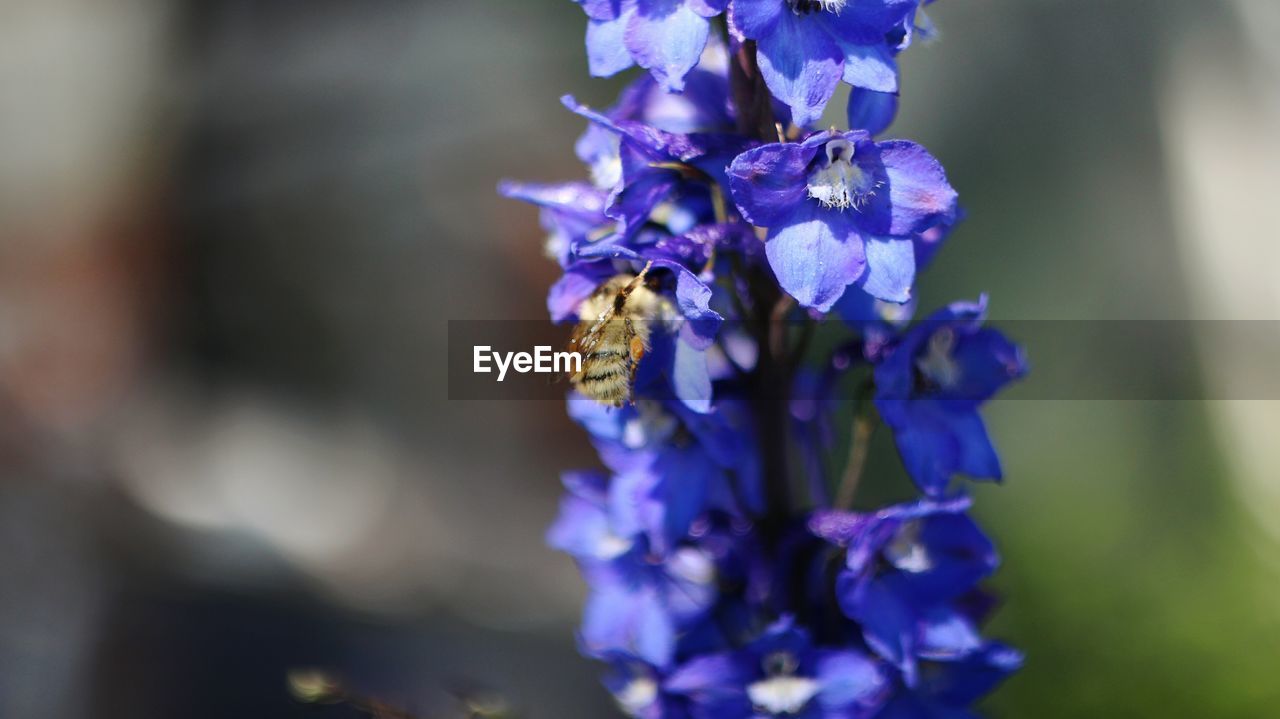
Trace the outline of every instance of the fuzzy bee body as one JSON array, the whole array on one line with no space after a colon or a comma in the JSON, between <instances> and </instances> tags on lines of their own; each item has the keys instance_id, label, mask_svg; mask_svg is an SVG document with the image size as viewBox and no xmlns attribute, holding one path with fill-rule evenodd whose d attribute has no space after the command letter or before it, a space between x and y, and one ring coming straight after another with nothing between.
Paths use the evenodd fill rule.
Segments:
<instances>
[{"instance_id":1,"label":"fuzzy bee body","mask_svg":"<svg viewBox=\"0 0 1280 719\"><path fill-rule=\"evenodd\" d=\"M643 284L648 267L637 275L619 274L601 285L579 308L579 322L570 340L569 349L581 353L580 371L570 374L570 382L581 394L603 404L620 407L631 401L635 370L649 347L652 320L656 319L662 310L663 300L658 294Z\"/></svg>"}]
</instances>

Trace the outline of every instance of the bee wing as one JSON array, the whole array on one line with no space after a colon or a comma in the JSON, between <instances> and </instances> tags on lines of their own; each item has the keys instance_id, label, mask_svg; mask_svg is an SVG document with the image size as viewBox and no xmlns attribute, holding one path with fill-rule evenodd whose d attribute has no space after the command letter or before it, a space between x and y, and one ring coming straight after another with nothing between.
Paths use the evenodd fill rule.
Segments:
<instances>
[{"instance_id":1,"label":"bee wing","mask_svg":"<svg viewBox=\"0 0 1280 719\"><path fill-rule=\"evenodd\" d=\"M591 354L599 345L605 333L605 329L614 318L615 314L615 309L611 306L606 309L594 320L585 320L578 323L573 330L569 342L569 350L584 356Z\"/></svg>"}]
</instances>

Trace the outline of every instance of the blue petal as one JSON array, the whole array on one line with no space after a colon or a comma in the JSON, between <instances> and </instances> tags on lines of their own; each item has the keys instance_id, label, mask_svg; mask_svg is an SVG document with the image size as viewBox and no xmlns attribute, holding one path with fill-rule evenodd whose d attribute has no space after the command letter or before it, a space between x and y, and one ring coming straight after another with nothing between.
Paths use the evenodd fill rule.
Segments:
<instances>
[{"instance_id":1,"label":"blue petal","mask_svg":"<svg viewBox=\"0 0 1280 719\"><path fill-rule=\"evenodd\" d=\"M914 618L911 611L884 580L857 581L850 573L845 572L837 579L837 595L840 606L846 615L861 624L864 640L874 652L903 671L905 680L910 686L915 680L914 639L915 633Z\"/></svg>"},{"instance_id":2,"label":"blue petal","mask_svg":"<svg viewBox=\"0 0 1280 719\"><path fill-rule=\"evenodd\" d=\"M905 467L915 483L926 494L934 497L943 495L952 476L956 471L960 454L959 445L950 425L951 418L948 413L940 411L935 400L924 399L878 400L877 406L893 430L894 439ZM889 421L889 414L902 417L904 421L897 423Z\"/></svg>"},{"instance_id":3,"label":"blue petal","mask_svg":"<svg viewBox=\"0 0 1280 719\"><path fill-rule=\"evenodd\" d=\"M705 350L700 350L683 341L676 341L675 345L674 358L670 377L674 393L681 402L692 411L703 414L711 412L712 387Z\"/></svg>"},{"instance_id":4,"label":"blue petal","mask_svg":"<svg viewBox=\"0 0 1280 719\"><path fill-rule=\"evenodd\" d=\"M844 56L842 80L853 87L885 93L893 93L898 91L897 65L888 47L881 43L873 45L841 43Z\"/></svg>"},{"instance_id":5,"label":"blue petal","mask_svg":"<svg viewBox=\"0 0 1280 719\"><path fill-rule=\"evenodd\" d=\"M782 0L735 0L731 8L731 22L745 37L752 39L759 39L771 32L774 26L784 13L786 3Z\"/></svg>"},{"instance_id":6,"label":"blue petal","mask_svg":"<svg viewBox=\"0 0 1280 719\"><path fill-rule=\"evenodd\" d=\"M697 350L705 350L713 343L724 318L717 312L711 309L712 289L686 268L675 261L663 259L654 259L653 266L668 269L676 275L677 281L675 293L679 311L686 321L681 329L680 336L681 340Z\"/></svg>"},{"instance_id":7,"label":"blue petal","mask_svg":"<svg viewBox=\"0 0 1280 719\"><path fill-rule=\"evenodd\" d=\"M939 671L931 672L922 681L921 692L948 706L967 706L989 692L1010 674L1022 666L1023 658L1020 652L997 642L990 642L979 651L971 654L961 661L936 665Z\"/></svg>"},{"instance_id":8,"label":"blue petal","mask_svg":"<svg viewBox=\"0 0 1280 719\"><path fill-rule=\"evenodd\" d=\"M690 8L701 16L710 18L724 12L728 0L685 0L687 4Z\"/></svg>"},{"instance_id":9,"label":"blue petal","mask_svg":"<svg viewBox=\"0 0 1280 719\"><path fill-rule=\"evenodd\" d=\"M877 237L867 237L865 251L868 270L859 284L864 291L875 298L891 302L904 303L910 300L915 274L915 251L913 241L907 239L899 240Z\"/></svg>"},{"instance_id":10,"label":"blue petal","mask_svg":"<svg viewBox=\"0 0 1280 719\"><path fill-rule=\"evenodd\" d=\"M898 97L897 93L879 92L856 87L850 93L847 110L849 128L862 129L874 135L882 133L894 120L898 107Z\"/></svg>"},{"instance_id":11,"label":"blue petal","mask_svg":"<svg viewBox=\"0 0 1280 719\"><path fill-rule=\"evenodd\" d=\"M619 192L612 197L606 209L606 214L622 223L622 232L629 238L641 230L649 219L653 209L673 192L679 184L679 179L673 172L661 171L652 171L624 184Z\"/></svg>"},{"instance_id":12,"label":"blue petal","mask_svg":"<svg viewBox=\"0 0 1280 719\"><path fill-rule=\"evenodd\" d=\"M918 607L954 599L970 591L984 578L990 575L998 565L999 558L991 542L966 514L936 514L921 523L916 541L930 561L922 572L917 568L904 574L900 585L907 599Z\"/></svg>"},{"instance_id":13,"label":"blue petal","mask_svg":"<svg viewBox=\"0 0 1280 719\"><path fill-rule=\"evenodd\" d=\"M658 487L657 501L663 512L660 541L652 542L657 550L663 551L685 537L694 519L705 510L707 494L711 479L718 473L718 469L702 449L695 447L665 452L653 469L664 478Z\"/></svg>"},{"instance_id":14,"label":"blue petal","mask_svg":"<svg viewBox=\"0 0 1280 719\"><path fill-rule=\"evenodd\" d=\"M941 164L922 147L914 143L897 140L877 144L888 183L888 197L892 210L892 220L887 234L902 236L923 231L937 224L953 221L957 211L957 194L948 182Z\"/></svg>"},{"instance_id":15,"label":"blue petal","mask_svg":"<svg viewBox=\"0 0 1280 719\"><path fill-rule=\"evenodd\" d=\"M744 655L725 652L694 657L673 671L662 686L664 690L688 697L702 710L697 716L745 717L750 715L750 706L747 702L745 688L757 674Z\"/></svg>"},{"instance_id":16,"label":"blue petal","mask_svg":"<svg viewBox=\"0 0 1280 719\"><path fill-rule=\"evenodd\" d=\"M932 612L921 621L919 640L918 655L922 658L939 661L949 660L963 657L979 649L982 645L982 640L973 624L961 614L945 609Z\"/></svg>"},{"instance_id":17,"label":"blue petal","mask_svg":"<svg viewBox=\"0 0 1280 719\"><path fill-rule=\"evenodd\" d=\"M961 336L953 353L954 360L962 368L960 382L942 395L979 402L988 399L1006 384L1023 376L1027 370L1027 362L1022 349L996 330L983 328Z\"/></svg>"},{"instance_id":18,"label":"blue petal","mask_svg":"<svg viewBox=\"0 0 1280 719\"><path fill-rule=\"evenodd\" d=\"M581 6L590 19L597 20L608 20L616 18L620 12L620 4L619 0L575 0L575 2Z\"/></svg>"},{"instance_id":19,"label":"blue petal","mask_svg":"<svg viewBox=\"0 0 1280 719\"><path fill-rule=\"evenodd\" d=\"M843 42L871 45L878 42L883 44L886 34L902 22L903 15L920 0L852 0L838 13L822 13L817 17L833 36Z\"/></svg>"},{"instance_id":20,"label":"blue petal","mask_svg":"<svg viewBox=\"0 0 1280 719\"><path fill-rule=\"evenodd\" d=\"M608 518L601 508L581 498L570 496L562 498L559 516L547 533L546 540L549 546L577 557L588 557L598 559L608 559L597 550L602 546L601 539L609 536Z\"/></svg>"},{"instance_id":21,"label":"blue petal","mask_svg":"<svg viewBox=\"0 0 1280 719\"><path fill-rule=\"evenodd\" d=\"M952 428L958 445L957 471L976 478L985 478L1000 479L1003 475L999 458L990 440L982 420L977 412L964 412L954 417Z\"/></svg>"},{"instance_id":22,"label":"blue petal","mask_svg":"<svg viewBox=\"0 0 1280 719\"><path fill-rule=\"evenodd\" d=\"M610 484L608 502L611 525L620 536L631 536L645 532L653 539L662 540L663 508L655 496L661 482L660 476L647 470L632 471L616 475Z\"/></svg>"},{"instance_id":23,"label":"blue petal","mask_svg":"<svg viewBox=\"0 0 1280 719\"><path fill-rule=\"evenodd\" d=\"M661 599L651 588L618 586L593 593L584 610L582 638L587 649L598 656L614 651L630 652L659 668L669 665L674 654L676 632L674 624Z\"/></svg>"},{"instance_id":24,"label":"blue petal","mask_svg":"<svg viewBox=\"0 0 1280 719\"><path fill-rule=\"evenodd\" d=\"M633 9L610 20L590 20L586 32L586 46L590 75L597 77L609 77L632 66L634 62L624 40L628 23L634 13Z\"/></svg>"},{"instance_id":25,"label":"blue petal","mask_svg":"<svg viewBox=\"0 0 1280 719\"><path fill-rule=\"evenodd\" d=\"M821 147L813 144L773 143L749 150L737 156L728 169L730 190L736 205L746 220L759 227L773 227L788 218L794 211L796 205L807 201L807 176L809 165Z\"/></svg>"},{"instance_id":26,"label":"blue petal","mask_svg":"<svg viewBox=\"0 0 1280 719\"><path fill-rule=\"evenodd\" d=\"M816 203L806 203L797 208L789 223L772 227L766 244L766 255L780 285L803 305L825 312L838 300L848 286L864 273L866 262L863 239L842 220L843 215L821 209Z\"/></svg>"},{"instance_id":27,"label":"blue petal","mask_svg":"<svg viewBox=\"0 0 1280 719\"><path fill-rule=\"evenodd\" d=\"M805 126L817 122L840 80L844 54L836 43L821 26L806 17L783 11L771 32L758 40L758 62L761 73L769 89L775 97L790 107L795 125Z\"/></svg>"},{"instance_id":28,"label":"blue petal","mask_svg":"<svg viewBox=\"0 0 1280 719\"><path fill-rule=\"evenodd\" d=\"M553 321L560 322L577 318L579 307L595 290L613 274L612 269L607 262L580 263L565 271L561 278L552 286L548 294L547 305Z\"/></svg>"},{"instance_id":29,"label":"blue petal","mask_svg":"<svg viewBox=\"0 0 1280 719\"><path fill-rule=\"evenodd\" d=\"M831 651L822 653L817 663L817 678L822 686L818 699L821 705L828 710L844 709L854 705L869 705L886 689L886 679L873 661L861 653L850 651Z\"/></svg>"},{"instance_id":30,"label":"blue petal","mask_svg":"<svg viewBox=\"0 0 1280 719\"><path fill-rule=\"evenodd\" d=\"M650 0L643 4L630 20L624 38L626 45L632 56L641 66L650 70L654 77L672 92L683 91L684 77L697 63L706 44L709 33L709 21L686 5L683 0Z\"/></svg>"}]
</instances>

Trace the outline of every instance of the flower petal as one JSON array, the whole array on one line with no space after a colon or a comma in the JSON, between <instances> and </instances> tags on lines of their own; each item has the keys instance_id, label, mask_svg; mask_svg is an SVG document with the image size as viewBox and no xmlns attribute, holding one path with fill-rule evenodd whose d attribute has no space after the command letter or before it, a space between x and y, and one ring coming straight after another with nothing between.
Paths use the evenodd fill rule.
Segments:
<instances>
[{"instance_id":1,"label":"flower petal","mask_svg":"<svg viewBox=\"0 0 1280 719\"><path fill-rule=\"evenodd\" d=\"M940 703L950 706L967 706L986 694L1023 664L1023 657L1019 651L997 642L989 642L979 651L971 654L962 661L939 665L945 671L933 672L923 678L921 690Z\"/></svg>"},{"instance_id":2,"label":"flower petal","mask_svg":"<svg viewBox=\"0 0 1280 719\"><path fill-rule=\"evenodd\" d=\"M672 366L670 379L674 393L689 409L701 414L711 412L712 387L705 350L699 350L684 341L676 341L674 351L674 360Z\"/></svg>"},{"instance_id":3,"label":"flower petal","mask_svg":"<svg viewBox=\"0 0 1280 719\"><path fill-rule=\"evenodd\" d=\"M980 416L977 412L968 412L955 415L952 429L957 439L958 454L956 470L972 477L979 478L1001 479L1003 475L1000 461Z\"/></svg>"},{"instance_id":4,"label":"flower petal","mask_svg":"<svg viewBox=\"0 0 1280 719\"><path fill-rule=\"evenodd\" d=\"M840 710L856 705L867 705L875 701L886 687L886 680L874 661L859 652L849 651L828 651L821 654L817 663L817 678L823 687L817 698L823 708L829 710Z\"/></svg>"},{"instance_id":5,"label":"flower petal","mask_svg":"<svg viewBox=\"0 0 1280 719\"><path fill-rule=\"evenodd\" d=\"M785 3L781 0L735 0L730 10L730 21L733 26L746 37L752 39L759 39L767 35L782 16L785 10Z\"/></svg>"},{"instance_id":6,"label":"flower petal","mask_svg":"<svg viewBox=\"0 0 1280 719\"><path fill-rule=\"evenodd\" d=\"M837 579L837 598L843 612L862 626L863 637L869 647L882 658L898 667L904 674L904 680L909 686L915 683L915 662L914 658L915 628L910 608L900 599L886 581L882 579L859 581L850 572L843 572Z\"/></svg>"},{"instance_id":7,"label":"flower petal","mask_svg":"<svg viewBox=\"0 0 1280 719\"><path fill-rule=\"evenodd\" d=\"M881 134L894 120L898 107L898 94L873 91L862 88L854 87L850 94L847 108L848 124L850 128L862 129L873 135Z\"/></svg>"},{"instance_id":8,"label":"flower petal","mask_svg":"<svg viewBox=\"0 0 1280 719\"><path fill-rule=\"evenodd\" d=\"M957 193L948 182L941 164L921 146L907 141L896 140L877 144L888 182L888 195L892 216L888 233L895 236L903 236L922 231L936 224L953 221L957 211Z\"/></svg>"},{"instance_id":9,"label":"flower petal","mask_svg":"<svg viewBox=\"0 0 1280 719\"><path fill-rule=\"evenodd\" d=\"M726 652L722 653L702 655L689 660L673 672L664 683L664 690L704 700L745 694L743 689L753 675L751 669L739 656Z\"/></svg>"},{"instance_id":10,"label":"flower petal","mask_svg":"<svg viewBox=\"0 0 1280 719\"><path fill-rule=\"evenodd\" d=\"M597 77L609 77L632 66L634 62L624 42L624 37L630 18L630 12L609 20L590 20L586 32L586 47L590 75Z\"/></svg>"},{"instance_id":11,"label":"flower petal","mask_svg":"<svg viewBox=\"0 0 1280 719\"><path fill-rule=\"evenodd\" d=\"M676 630L672 619L666 611L660 597L651 589L638 589L623 585L610 585L593 593L584 609L581 637L585 650L596 656L604 656L617 651L632 653L657 667L664 667L671 663L674 652Z\"/></svg>"},{"instance_id":12,"label":"flower petal","mask_svg":"<svg viewBox=\"0 0 1280 719\"><path fill-rule=\"evenodd\" d=\"M704 17L710 18L724 12L728 0L685 0L687 5L695 12Z\"/></svg>"},{"instance_id":13,"label":"flower petal","mask_svg":"<svg viewBox=\"0 0 1280 719\"><path fill-rule=\"evenodd\" d=\"M579 307L598 287L612 275L612 269L608 262L579 263L564 272L561 278L553 285L548 294L547 305L553 321L560 322L577 318Z\"/></svg>"},{"instance_id":14,"label":"flower petal","mask_svg":"<svg viewBox=\"0 0 1280 719\"><path fill-rule=\"evenodd\" d=\"M677 275L676 298L681 315L687 320L682 327L680 337L682 342L697 350L705 350L713 343L724 318L717 312L711 309L712 290L691 272L678 264L668 261L655 261L655 265L670 269Z\"/></svg>"},{"instance_id":15,"label":"flower petal","mask_svg":"<svg viewBox=\"0 0 1280 719\"><path fill-rule=\"evenodd\" d=\"M643 67L650 70L654 77L671 92L683 91L685 76L697 63L706 44L709 33L709 21L686 5L684 0L652 0L642 5L632 17L625 32L624 41L633 58Z\"/></svg>"},{"instance_id":16,"label":"flower petal","mask_svg":"<svg viewBox=\"0 0 1280 719\"><path fill-rule=\"evenodd\" d=\"M843 221L841 214L823 210L815 203L806 203L799 207L788 223L772 227L766 245L766 255L780 285L803 305L825 312L838 300L848 286L862 275L866 267L863 238Z\"/></svg>"},{"instance_id":17,"label":"flower petal","mask_svg":"<svg viewBox=\"0 0 1280 719\"><path fill-rule=\"evenodd\" d=\"M791 108L794 123L801 126L810 125L817 122L840 80L844 53L823 27L806 16L783 12L776 22L771 32L758 40L758 65L767 85L775 97Z\"/></svg>"},{"instance_id":18,"label":"flower petal","mask_svg":"<svg viewBox=\"0 0 1280 719\"><path fill-rule=\"evenodd\" d=\"M878 299L899 303L904 303L910 300L915 274L915 250L913 241L908 239L897 240L890 238L868 236L865 241L865 250L868 270L858 284L868 294Z\"/></svg>"},{"instance_id":19,"label":"flower petal","mask_svg":"<svg viewBox=\"0 0 1280 719\"><path fill-rule=\"evenodd\" d=\"M796 204L805 202L807 195L806 174L810 163L819 150L818 146L808 146L791 143L774 143L751 149L737 156L728 168L729 186L735 203L745 219L759 227L772 227L779 224L794 212Z\"/></svg>"},{"instance_id":20,"label":"flower petal","mask_svg":"<svg viewBox=\"0 0 1280 719\"><path fill-rule=\"evenodd\" d=\"M842 78L844 82L858 88L889 93L897 92L898 88L897 65L889 48L883 42L873 45L864 45L849 43L841 43L844 56L844 62Z\"/></svg>"},{"instance_id":21,"label":"flower petal","mask_svg":"<svg viewBox=\"0 0 1280 719\"><path fill-rule=\"evenodd\" d=\"M590 19L597 20L609 20L614 19L619 15L621 3L617 0L575 0L575 2L581 6Z\"/></svg>"}]
</instances>

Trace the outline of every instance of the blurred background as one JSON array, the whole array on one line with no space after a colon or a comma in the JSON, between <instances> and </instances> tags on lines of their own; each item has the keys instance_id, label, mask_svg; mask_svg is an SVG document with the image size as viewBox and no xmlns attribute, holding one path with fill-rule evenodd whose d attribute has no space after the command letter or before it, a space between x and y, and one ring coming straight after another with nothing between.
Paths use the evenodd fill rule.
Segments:
<instances>
[{"instance_id":1,"label":"blurred background","mask_svg":"<svg viewBox=\"0 0 1280 719\"><path fill-rule=\"evenodd\" d=\"M498 687L530 718L614 716L610 700L572 644L583 589L570 562L544 547L541 533L554 516L561 468L596 464L585 437L553 402L449 402L443 376L447 319L543 318L543 296L557 269L542 257L535 211L494 196L500 176L554 181L581 175L570 146L583 125L557 104L564 91L605 105L621 84L586 77L581 10L566 0L467 2L8 0L0 5L0 612L0 717L348 717L349 709L300 706L285 692L285 672L300 665L329 667L363 691L431 715L460 681ZM930 9L942 38L905 56L903 112L892 133L921 141L943 160L971 215L920 284L925 307L989 290L997 319L1280 319L1280 253L1274 212L1280 179L1280 6L1272 0L944 0ZM993 717L1275 716L1280 689L1280 401L1020 401L1016 390L986 413L1009 477L1004 488L979 488L977 508L1006 556L995 585L1007 598L991 632L1027 649L1028 666L986 705ZM1207 324L1168 323L1169 342L1199 359L1193 389L1170 387L1170 396L1246 396L1251 378L1272 376L1280 358L1236 351ZM1093 345L1099 373L1107 373L1107 347Z\"/></svg>"}]
</instances>

